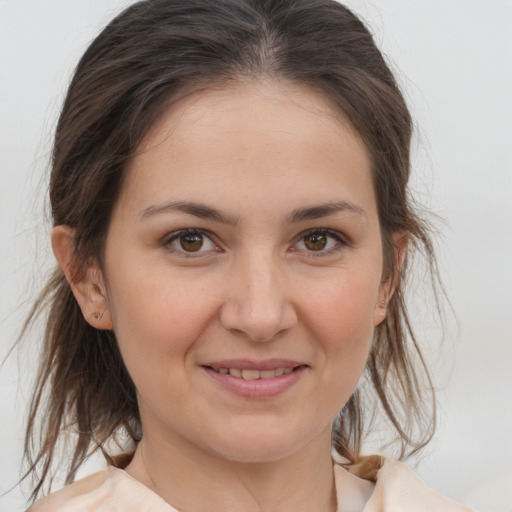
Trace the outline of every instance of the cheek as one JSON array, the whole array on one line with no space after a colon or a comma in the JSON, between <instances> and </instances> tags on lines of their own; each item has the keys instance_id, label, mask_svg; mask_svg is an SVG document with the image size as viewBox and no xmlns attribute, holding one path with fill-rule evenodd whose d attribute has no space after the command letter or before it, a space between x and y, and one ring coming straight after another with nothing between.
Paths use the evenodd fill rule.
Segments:
<instances>
[{"instance_id":1,"label":"cheek","mask_svg":"<svg viewBox=\"0 0 512 512\"><path fill-rule=\"evenodd\" d=\"M215 290L214 286L192 281L184 282L174 276L166 276L157 272L153 275L140 278L134 276L128 281L124 281L122 286L114 286L115 291L109 298L115 332L123 358L134 381L141 372L155 373L160 370L167 373L170 365L183 360L206 326L215 316L217 308L216 300L207 290Z\"/></svg>"},{"instance_id":2,"label":"cheek","mask_svg":"<svg viewBox=\"0 0 512 512\"><path fill-rule=\"evenodd\" d=\"M329 284L323 287L321 291L309 294L307 313L310 327L314 332L314 336L322 346L325 366L327 370L323 378L336 389L342 388L345 399L351 394L365 366L373 338L374 326L373 322L376 296L378 291L374 280L357 279L357 275L343 281L338 281L338 285Z\"/></svg>"},{"instance_id":3,"label":"cheek","mask_svg":"<svg viewBox=\"0 0 512 512\"><path fill-rule=\"evenodd\" d=\"M352 273L348 277L341 279L333 279L314 289L310 289L305 303L304 314L310 318L312 323L324 332L328 339L338 339L350 344L352 340L355 344L362 336L373 333L373 321L378 291L377 280L361 278Z\"/></svg>"}]
</instances>

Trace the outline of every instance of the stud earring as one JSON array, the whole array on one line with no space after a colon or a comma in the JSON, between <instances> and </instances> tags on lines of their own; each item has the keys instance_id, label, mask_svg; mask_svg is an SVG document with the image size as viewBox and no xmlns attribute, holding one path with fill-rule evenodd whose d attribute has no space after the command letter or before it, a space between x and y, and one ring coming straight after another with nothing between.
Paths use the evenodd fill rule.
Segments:
<instances>
[{"instance_id":1,"label":"stud earring","mask_svg":"<svg viewBox=\"0 0 512 512\"><path fill-rule=\"evenodd\" d=\"M102 316L103 316L104 312L100 313L98 312L94 312L93 315L94 319L97 321L101 320Z\"/></svg>"}]
</instances>

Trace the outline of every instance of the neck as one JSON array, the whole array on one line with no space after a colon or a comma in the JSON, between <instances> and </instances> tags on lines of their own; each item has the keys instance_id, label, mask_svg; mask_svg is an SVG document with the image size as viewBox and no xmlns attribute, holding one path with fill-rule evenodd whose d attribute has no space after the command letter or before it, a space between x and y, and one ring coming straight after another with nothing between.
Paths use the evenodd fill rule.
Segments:
<instances>
[{"instance_id":1,"label":"neck","mask_svg":"<svg viewBox=\"0 0 512 512\"><path fill-rule=\"evenodd\" d=\"M206 510L217 512L233 509L243 510L247 512L268 512L278 510L282 512L304 512L313 510L336 511L336 496L334 484L333 466L330 454L330 430L291 455L277 461L250 463L227 460L209 452L202 451L195 446L189 446L186 440L171 442L147 436L140 442L134 457L126 471L155 492L176 509L194 512Z\"/></svg>"}]
</instances>

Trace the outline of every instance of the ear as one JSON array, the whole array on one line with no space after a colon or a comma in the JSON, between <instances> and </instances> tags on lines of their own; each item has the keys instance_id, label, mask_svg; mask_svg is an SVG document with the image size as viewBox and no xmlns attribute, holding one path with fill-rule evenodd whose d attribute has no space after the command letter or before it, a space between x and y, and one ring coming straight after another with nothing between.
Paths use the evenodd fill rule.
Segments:
<instances>
[{"instance_id":1,"label":"ear","mask_svg":"<svg viewBox=\"0 0 512 512\"><path fill-rule=\"evenodd\" d=\"M74 239L74 230L64 225L58 225L52 230L51 239L53 252L61 269L64 273L86 321L92 326L98 329L111 330L112 326L110 311L103 275L97 263L91 263L82 268L76 257Z\"/></svg>"},{"instance_id":2,"label":"ear","mask_svg":"<svg viewBox=\"0 0 512 512\"><path fill-rule=\"evenodd\" d=\"M392 235L393 243L394 271L385 279L381 281L378 294L377 301L374 312L374 326L377 326L383 322L386 316L388 305L394 294L395 290L400 278L400 273L405 262L409 237L409 233L401 230L396 232Z\"/></svg>"}]
</instances>

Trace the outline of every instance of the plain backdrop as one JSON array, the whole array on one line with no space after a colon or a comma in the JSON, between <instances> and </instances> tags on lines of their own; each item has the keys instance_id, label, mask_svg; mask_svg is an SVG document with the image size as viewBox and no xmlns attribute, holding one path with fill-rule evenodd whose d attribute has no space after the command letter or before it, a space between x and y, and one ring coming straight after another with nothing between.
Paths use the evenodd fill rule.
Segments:
<instances>
[{"instance_id":1,"label":"plain backdrop","mask_svg":"<svg viewBox=\"0 0 512 512\"><path fill-rule=\"evenodd\" d=\"M414 148L414 186L418 197L441 218L440 266L456 317L449 316L444 345L438 343L440 331L418 308L416 315L432 361L440 399L440 425L437 437L415 468L432 487L483 512L510 512L512 508L512 36L512 0L352 0L347 3L365 19L398 76L418 127ZM39 288L52 265L48 239L49 228L44 212L48 165L52 133L71 72L90 41L113 16L131 2L124 0L0 0L0 358L5 357ZM22 350L13 354L0 369L0 495L16 484L20 471L23 427L38 340L37 331L30 336ZM25 510L19 488L0 497L1 512ZM96 460L83 471L93 471L99 464Z\"/></svg>"}]
</instances>

